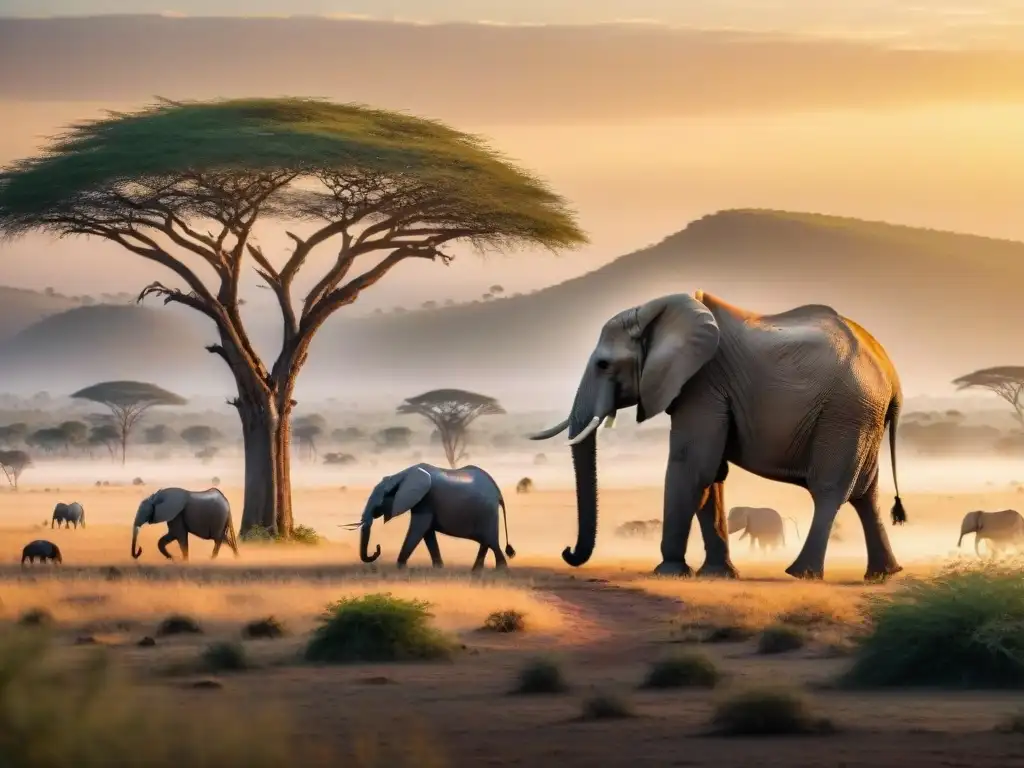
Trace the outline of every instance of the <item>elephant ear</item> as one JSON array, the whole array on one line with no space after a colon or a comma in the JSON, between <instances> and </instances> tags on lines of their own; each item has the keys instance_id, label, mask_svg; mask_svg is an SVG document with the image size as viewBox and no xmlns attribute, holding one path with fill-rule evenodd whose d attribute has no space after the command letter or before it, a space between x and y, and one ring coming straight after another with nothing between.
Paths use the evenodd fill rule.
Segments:
<instances>
[{"instance_id":1,"label":"elephant ear","mask_svg":"<svg viewBox=\"0 0 1024 768\"><path fill-rule=\"evenodd\" d=\"M189 493L185 490L178 488L170 488L159 491L153 498L154 511L152 520L152 524L168 523L182 512L187 502Z\"/></svg>"},{"instance_id":2,"label":"elephant ear","mask_svg":"<svg viewBox=\"0 0 1024 768\"><path fill-rule=\"evenodd\" d=\"M687 294L676 294L659 298L640 306L636 313L646 350L640 374L638 422L665 411L680 393L683 387L714 355L718 348L720 333L718 324L709 309L695 297Z\"/></svg>"},{"instance_id":3,"label":"elephant ear","mask_svg":"<svg viewBox=\"0 0 1024 768\"><path fill-rule=\"evenodd\" d=\"M419 466L408 470L402 479L394 498L390 513L385 515L385 522L408 511L422 500L430 490L432 482L430 474Z\"/></svg>"}]
</instances>

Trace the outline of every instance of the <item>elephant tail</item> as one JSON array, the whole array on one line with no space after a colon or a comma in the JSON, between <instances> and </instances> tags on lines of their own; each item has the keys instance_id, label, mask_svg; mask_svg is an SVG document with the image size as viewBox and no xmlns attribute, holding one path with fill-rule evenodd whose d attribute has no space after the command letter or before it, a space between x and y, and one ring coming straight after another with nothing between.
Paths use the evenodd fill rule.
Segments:
<instances>
[{"instance_id":1,"label":"elephant tail","mask_svg":"<svg viewBox=\"0 0 1024 768\"><path fill-rule=\"evenodd\" d=\"M896 440L896 435L900 411L902 404L902 395L898 390L891 399L886 416L889 432L889 443L893 478L896 495L894 505L891 511L892 525L901 525L907 523L907 515L902 503L899 493L897 475Z\"/></svg>"},{"instance_id":2,"label":"elephant tail","mask_svg":"<svg viewBox=\"0 0 1024 768\"><path fill-rule=\"evenodd\" d=\"M509 559L513 559L516 555L516 551L509 542L509 538L507 522L507 509L503 497L499 497L499 503L502 511L504 523L506 539L506 545L504 549L505 554Z\"/></svg>"},{"instance_id":3,"label":"elephant tail","mask_svg":"<svg viewBox=\"0 0 1024 768\"><path fill-rule=\"evenodd\" d=\"M786 517L793 524L796 534L798 543L801 539L801 536L798 524L794 517Z\"/></svg>"}]
</instances>

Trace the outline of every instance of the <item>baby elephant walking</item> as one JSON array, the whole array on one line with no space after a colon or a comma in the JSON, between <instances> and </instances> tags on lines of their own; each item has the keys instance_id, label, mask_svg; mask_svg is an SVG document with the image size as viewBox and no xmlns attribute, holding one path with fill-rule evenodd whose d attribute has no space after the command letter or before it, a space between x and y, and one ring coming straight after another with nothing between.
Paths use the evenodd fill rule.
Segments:
<instances>
[{"instance_id":1,"label":"baby elephant walking","mask_svg":"<svg viewBox=\"0 0 1024 768\"><path fill-rule=\"evenodd\" d=\"M506 556L514 559L515 551L508 542L507 513L501 491L491 476L480 468L473 465L451 470L421 463L382 479L373 490L367 502L361 521L348 527L361 530L360 555L364 563L374 562L380 555L380 545L371 556L368 551L371 527L374 519L383 517L384 522L411 510L410 526L396 563L403 568L421 540L425 542L434 567L444 567L436 535L440 533L479 542L479 550L472 570L482 569L488 550L494 553L497 568L507 568ZM499 506L505 517L506 546L503 556L499 542Z\"/></svg>"},{"instance_id":2,"label":"baby elephant walking","mask_svg":"<svg viewBox=\"0 0 1024 768\"><path fill-rule=\"evenodd\" d=\"M63 522L65 528L70 528L73 524L76 530L80 524L84 529L86 524L84 508L79 502L74 502L67 504L61 502L56 504L52 514L51 523L51 530L55 523L59 528Z\"/></svg>"},{"instance_id":3,"label":"baby elephant walking","mask_svg":"<svg viewBox=\"0 0 1024 768\"><path fill-rule=\"evenodd\" d=\"M54 543L44 540L35 540L26 545L23 549L21 562L23 566L27 559L30 563L34 563L37 558L43 562L49 560L55 563L62 563L62 556L59 547Z\"/></svg>"}]
</instances>

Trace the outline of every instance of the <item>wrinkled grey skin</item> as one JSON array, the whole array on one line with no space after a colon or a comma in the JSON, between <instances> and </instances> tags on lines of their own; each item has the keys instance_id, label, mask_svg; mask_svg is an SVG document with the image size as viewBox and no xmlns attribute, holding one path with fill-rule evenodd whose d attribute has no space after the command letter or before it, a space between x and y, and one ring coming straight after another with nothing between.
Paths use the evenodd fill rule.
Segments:
<instances>
[{"instance_id":1,"label":"wrinkled grey skin","mask_svg":"<svg viewBox=\"0 0 1024 768\"><path fill-rule=\"evenodd\" d=\"M1024 548L1024 518L1015 510L1008 509L994 512L976 511L967 513L963 519L958 544L959 548L965 535L975 533L974 545L976 554L980 556L980 540L986 540L994 553L1010 547Z\"/></svg>"},{"instance_id":2,"label":"wrinkled grey skin","mask_svg":"<svg viewBox=\"0 0 1024 768\"><path fill-rule=\"evenodd\" d=\"M763 551L785 546L784 519L775 509L767 508L737 506L729 510L727 521L727 531L730 535L743 530L739 540L748 539L750 551L757 546ZM798 523L792 518L787 518L795 528L798 542L800 537Z\"/></svg>"},{"instance_id":3,"label":"wrinkled grey skin","mask_svg":"<svg viewBox=\"0 0 1024 768\"><path fill-rule=\"evenodd\" d=\"M222 543L227 543L237 558L237 542L229 504L222 492L215 488L199 491L191 491L175 487L159 489L140 503L134 522L131 550L132 557L136 559L142 555L142 547L136 548L139 531L142 525L164 523L168 525L168 533L158 540L158 550L168 559L174 559L165 547L173 541L178 541L183 560L188 560L188 534L215 542L211 558L217 558Z\"/></svg>"},{"instance_id":4,"label":"wrinkled grey skin","mask_svg":"<svg viewBox=\"0 0 1024 768\"><path fill-rule=\"evenodd\" d=\"M436 535L440 533L478 542L479 548L472 570L482 569L488 551L493 551L498 569L507 567L506 555L514 559L515 551L508 542L507 513L504 500L499 487L487 472L473 465L451 470L421 463L382 479L370 494L361 521L349 527L361 530L360 557L364 563L374 562L380 555L380 545L371 556L368 551L372 524L375 519L382 517L385 523L397 516L411 511L409 528L397 560L398 567L403 568L421 540L425 542L434 567L444 567ZM499 507L504 515L506 546L503 555L499 541Z\"/></svg>"},{"instance_id":5,"label":"wrinkled grey skin","mask_svg":"<svg viewBox=\"0 0 1024 768\"><path fill-rule=\"evenodd\" d=\"M698 575L737 577L730 556L725 520L724 487L730 462L758 476L807 488L814 502L813 522L798 557L785 571L796 578L823 578L828 535L841 504L852 503L866 532L867 579L883 578L902 570L891 549L878 509L878 456L887 425L895 479L895 434L903 398L897 372L881 345L859 325L823 305L806 305L776 315L758 315L698 290L695 295L671 294L619 313L605 324L581 379L568 419L530 438L546 440L568 429L576 478L578 533L575 549L566 548L562 558L575 568L589 561L596 543L597 515L596 428L622 408L636 406L638 423L664 412L671 417L659 574L692 575L686 560L687 540L695 514L700 525L707 557ZM898 492L891 516L895 525L907 520Z\"/></svg>"},{"instance_id":6,"label":"wrinkled grey skin","mask_svg":"<svg viewBox=\"0 0 1024 768\"><path fill-rule=\"evenodd\" d=\"M26 545L23 549L21 563L23 564L27 561L33 564L37 558L42 562L49 560L55 563L62 564L62 556L59 547L54 543L44 540L35 540Z\"/></svg>"},{"instance_id":7,"label":"wrinkled grey skin","mask_svg":"<svg viewBox=\"0 0 1024 768\"><path fill-rule=\"evenodd\" d=\"M62 522L65 528L69 528L73 524L76 529L80 523L84 529L85 525L85 516L84 509L80 503L76 502L70 504L56 503L51 520L51 530L56 522L58 528Z\"/></svg>"}]
</instances>

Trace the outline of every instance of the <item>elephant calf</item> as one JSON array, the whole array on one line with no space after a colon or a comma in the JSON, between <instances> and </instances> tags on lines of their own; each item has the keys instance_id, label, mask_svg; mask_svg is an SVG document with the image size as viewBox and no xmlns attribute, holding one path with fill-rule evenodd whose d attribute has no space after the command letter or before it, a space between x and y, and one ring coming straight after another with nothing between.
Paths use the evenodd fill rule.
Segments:
<instances>
[{"instance_id":1,"label":"elephant calf","mask_svg":"<svg viewBox=\"0 0 1024 768\"><path fill-rule=\"evenodd\" d=\"M35 540L26 545L23 549L21 561L23 566L27 559L29 563L34 563L37 558L43 562L50 561L58 564L62 564L62 556L59 547L55 544L46 540Z\"/></svg>"},{"instance_id":2,"label":"elephant calf","mask_svg":"<svg viewBox=\"0 0 1024 768\"><path fill-rule=\"evenodd\" d=\"M164 523L168 525L168 533L159 539L157 546L160 552L168 559L174 559L165 546L173 541L178 541L183 560L188 560L188 537L190 533L198 538L215 541L212 558L216 558L222 543L227 543L237 557L239 552L228 499L216 488L196 492L173 487L158 490L140 503L134 522L131 552L133 558L138 559L142 553L142 548L137 546L137 537L142 525Z\"/></svg>"},{"instance_id":3,"label":"elephant calf","mask_svg":"<svg viewBox=\"0 0 1024 768\"><path fill-rule=\"evenodd\" d=\"M753 550L756 544L763 552L767 549L776 549L785 545L784 521L781 515L773 508L764 508L737 506L729 510L727 521L727 533L732 534L743 530L740 540L748 537L750 550ZM788 518L793 524L799 541L799 529L794 518Z\"/></svg>"},{"instance_id":4,"label":"elephant calf","mask_svg":"<svg viewBox=\"0 0 1024 768\"><path fill-rule=\"evenodd\" d=\"M1024 518L1016 510L1007 509L993 512L975 511L967 513L963 519L958 544L960 548L964 536L970 533L975 533L975 552L980 556L980 540L987 540L994 553L1009 547L1024 548Z\"/></svg>"},{"instance_id":5,"label":"elephant calf","mask_svg":"<svg viewBox=\"0 0 1024 768\"><path fill-rule=\"evenodd\" d=\"M76 529L80 523L83 528L85 527L85 514L83 506L79 502L74 502L67 504L61 502L56 504L52 514L51 525L51 530L54 526L55 522L58 528L63 522L65 528L70 528L73 524Z\"/></svg>"},{"instance_id":6,"label":"elephant calf","mask_svg":"<svg viewBox=\"0 0 1024 768\"><path fill-rule=\"evenodd\" d=\"M481 570L488 550L494 553L497 568L507 568L506 555L511 560L516 552L508 542L507 513L502 493L494 480L486 471L472 465L452 470L421 463L381 480L370 494L361 521L349 527L361 530L360 557L364 563L374 562L381 553L379 544L372 556L368 551L371 528L374 520L383 516L384 522L411 510L409 529L397 560L398 567L402 569L421 540L425 542L434 567L444 567L436 535L441 533L478 542L479 548L472 570ZM504 514L506 545L503 556L500 548L498 517L499 507Z\"/></svg>"}]
</instances>

